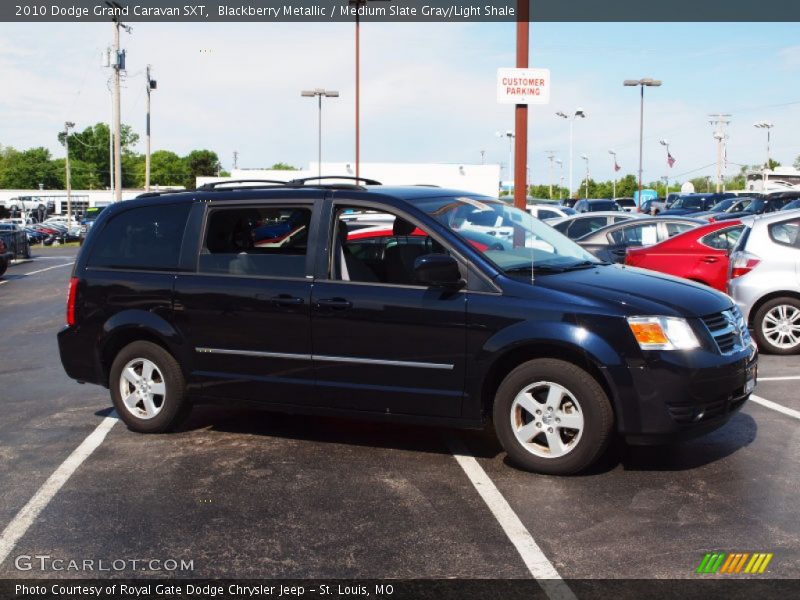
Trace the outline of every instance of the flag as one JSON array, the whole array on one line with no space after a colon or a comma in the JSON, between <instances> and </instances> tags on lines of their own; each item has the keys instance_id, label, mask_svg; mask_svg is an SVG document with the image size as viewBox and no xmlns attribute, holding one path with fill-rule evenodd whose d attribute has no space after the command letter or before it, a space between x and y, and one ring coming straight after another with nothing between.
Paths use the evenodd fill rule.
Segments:
<instances>
[{"instance_id":1,"label":"flag","mask_svg":"<svg viewBox=\"0 0 800 600\"><path fill-rule=\"evenodd\" d=\"M621 168L617 163L615 159L614 166L615 173L616 172L618 172Z\"/></svg>"},{"instance_id":2,"label":"flag","mask_svg":"<svg viewBox=\"0 0 800 600\"><path fill-rule=\"evenodd\" d=\"M675 163L676 162L674 157L668 152L667 157L667 161L670 168L672 168Z\"/></svg>"}]
</instances>

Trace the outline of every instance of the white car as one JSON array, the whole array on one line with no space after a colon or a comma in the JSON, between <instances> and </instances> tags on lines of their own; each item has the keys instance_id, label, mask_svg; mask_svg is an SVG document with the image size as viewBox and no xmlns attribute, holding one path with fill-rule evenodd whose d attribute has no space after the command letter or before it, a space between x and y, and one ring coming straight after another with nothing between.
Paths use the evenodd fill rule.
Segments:
<instances>
[{"instance_id":1,"label":"white car","mask_svg":"<svg viewBox=\"0 0 800 600\"><path fill-rule=\"evenodd\" d=\"M40 209L45 210L47 209L46 203L40 198L27 196L29 197L15 197L2 201L3 206L10 211L35 211Z\"/></svg>"},{"instance_id":2,"label":"white car","mask_svg":"<svg viewBox=\"0 0 800 600\"><path fill-rule=\"evenodd\" d=\"M553 219L557 219L570 216L576 214L576 213L573 209L553 203L554 204L528 204L526 207L526 211L533 216L543 221L547 221Z\"/></svg>"}]
</instances>

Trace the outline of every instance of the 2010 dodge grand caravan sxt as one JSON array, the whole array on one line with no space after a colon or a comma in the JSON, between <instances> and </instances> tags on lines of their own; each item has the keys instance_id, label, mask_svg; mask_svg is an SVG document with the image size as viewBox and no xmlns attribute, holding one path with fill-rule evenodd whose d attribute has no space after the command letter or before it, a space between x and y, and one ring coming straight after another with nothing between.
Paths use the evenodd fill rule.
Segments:
<instances>
[{"instance_id":1,"label":"2010 dodge grand caravan sxt","mask_svg":"<svg viewBox=\"0 0 800 600\"><path fill-rule=\"evenodd\" d=\"M70 378L109 387L117 412L132 430L157 433L171 428L195 400L254 400L280 411L349 415L481 428L490 419L505 450L518 466L543 473L568 474L584 469L600 456L614 431L635 443L672 441L717 429L746 401L755 384L757 353L739 312L728 296L691 282L601 262L549 226L503 202L462 192L428 187L387 187L373 182L323 185L300 179L289 184L221 185L118 203L102 212L79 254L70 283L66 326L58 335L61 359Z\"/></svg>"}]
</instances>

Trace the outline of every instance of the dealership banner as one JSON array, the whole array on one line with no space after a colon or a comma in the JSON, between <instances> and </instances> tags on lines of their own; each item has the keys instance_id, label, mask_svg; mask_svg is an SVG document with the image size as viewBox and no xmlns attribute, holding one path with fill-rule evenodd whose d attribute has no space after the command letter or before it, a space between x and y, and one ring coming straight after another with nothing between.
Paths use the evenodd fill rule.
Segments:
<instances>
[{"instance_id":1,"label":"dealership banner","mask_svg":"<svg viewBox=\"0 0 800 600\"><path fill-rule=\"evenodd\" d=\"M519 3L514 0L204 0L157 0L1 0L0 5L0 22L69 22L118 20L134 22L345 22L358 19L369 22L507 22L519 20ZM671 0L667 2L644 2L634 0L529 0L529 19L535 22L693 22L783 22L800 20L800 2L787 2L783 0L701 0Z\"/></svg>"},{"instance_id":2,"label":"dealership banner","mask_svg":"<svg viewBox=\"0 0 800 600\"><path fill-rule=\"evenodd\" d=\"M212 600L216 599L231 600L363 599L382 600L482 600L500 597L504 600L551 600L555 598L574 599L609 597L618 600L649 598L690 600L694 599L721 598L728 600L759 598L798 597L800 593L800 580L794 579L714 579L644 580L609 579L587 580L545 580L525 579L503 580L411 580L403 579L369 580L313 579L302 580L168 579L42 579L0 580L0 600L80 600L85 599L122 600L172 600L185 599Z\"/></svg>"}]
</instances>

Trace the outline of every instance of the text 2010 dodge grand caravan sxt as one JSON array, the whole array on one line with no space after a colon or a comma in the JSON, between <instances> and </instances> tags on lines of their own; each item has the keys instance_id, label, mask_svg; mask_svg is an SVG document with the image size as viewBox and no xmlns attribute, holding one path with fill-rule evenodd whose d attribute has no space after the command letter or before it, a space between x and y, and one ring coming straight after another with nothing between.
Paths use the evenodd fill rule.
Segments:
<instances>
[{"instance_id":1,"label":"text 2010 dodge grand caravan sxt","mask_svg":"<svg viewBox=\"0 0 800 600\"><path fill-rule=\"evenodd\" d=\"M132 430L156 433L170 428L194 400L254 400L280 411L351 415L481 428L490 418L503 446L516 465L539 472L565 474L580 471L599 458L614 431L637 443L671 441L716 429L744 404L755 384L757 353L739 313L727 296L693 283L635 269L601 263L558 232L524 212L493 199L440 188L342 184L319 185L304 181L253 187L214 187L117 203L102 213L80 252L70 285L66 327L58 335L62 363L72 379L109 386L116 410Z\"/></svg>"}]
</instances>

